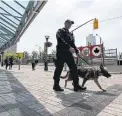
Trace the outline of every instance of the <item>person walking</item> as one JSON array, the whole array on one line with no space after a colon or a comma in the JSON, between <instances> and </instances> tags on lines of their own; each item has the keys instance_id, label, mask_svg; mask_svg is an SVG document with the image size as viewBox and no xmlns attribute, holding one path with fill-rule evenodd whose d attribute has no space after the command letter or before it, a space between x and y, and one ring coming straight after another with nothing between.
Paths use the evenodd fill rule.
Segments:
<instances>
[{"instance_id":1,"label":"person walking","mask_svg":"<svg viewBox=\"0 0 122 116\"><path fill-rule=\"evenodd\" d=\"M76 53L79 58L80 56L79 52L75 45L74 40L74 38L73 33L70 33L69 30L74 22L70 20L66 20L64 24L64 28L58 30L56 34L57 41L56 52L56 58L57 56L56 63L56 67L55 69L53 78L54 80L53 90L58 91L64 91L60 86L59 84L60 80L60 76L63 69L64 64L65 62L68 66L70 70L71 74L71 76L73 80L74 91L84 90L87 88L82 88L79 84L79 80L78 76L77 67L75 63L74 58L70 50L71 47L74 48Z\"/></svg>"},{"instance_id":2,"label":"person walking","mask_svg":"<svg viewBox=\"0 0 122 116\"><path fill-rule=\"evenodd\" d=\"M12 55L9 59L9 64L10 62L9 66L9 69L12 69L13 63L13 58Z\"/></svg>"},{"instance_id":3,"label":"person walking","mask_svg":"<svg viewBox=\"0 0 122 116\"><path fill-rule=\"evenodd\" d=\"M21 61L21 57L19 57L18 60L18 70L20 70Z\"/></svg>"},{"instance_id":4,"label":"person walking","mask_svg":"<svg viewBox=\"0 0 122 116\"><path fill-rule=\"evenodd\" d=\"M32 58L32 70L35 70L35 60L33 55Z\"/></svg>"},{"instance_id":5,"label":"person walking","mask_svg":"<svg viewBox=\"0 0 122 116\"><path fill-rule=\"evenodd\" d=\"M4 59L5 65L6 71L9 65L9 60L7 56L5 60Z\"/></svg>"}]
</instances>

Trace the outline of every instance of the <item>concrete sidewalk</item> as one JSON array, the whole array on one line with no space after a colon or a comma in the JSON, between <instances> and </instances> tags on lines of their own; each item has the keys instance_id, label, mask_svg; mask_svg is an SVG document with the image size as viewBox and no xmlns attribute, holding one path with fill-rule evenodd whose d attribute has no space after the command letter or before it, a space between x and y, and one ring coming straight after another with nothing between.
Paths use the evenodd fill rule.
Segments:
<instances>
[{"instance_id":1,"label":"concrete sidewalk","mask_svg":"<svg viewBox=\"0 0 122 116\"><path fill-rule=\"evenodd\" d=\"M122 94L120 94L116 99L112 101L109 105L102 110L97 116L122 116Z\"/></svg>"},{"instance_id":2,"label":"concrete sidewalk","mask_svg":"<svg viewBox=\"0 0 122 116\"><path fill-rule=\"evenodd\" d=\"M18 70L17 66L14 66L12 70L7 70L9 71L4 70L4 68L0 68L0 116L98 116L122 116L122 110L121 112L122 106L122 75L117 74L108 79L104 77L100 77L99 81L103 88L107 90L107 92L103 92L99 90L99 89L93 81L89 81L86 83L87 89L86 91L82 92L74 92L73 89L71 82L68 83L67 87L64 92L55 92L52 90L53 82L53 78L52 80L53 75L54 67L49 67L49 71L47 72L43 72L44 67L37 66L35 71L32 71L31 66L21 66L21 70ZM64 84L64 80L61 80L60 84L63 88ZM80 83L82 83L82 79L80 79ZM67 72L63 72L62 75L63 75Z\"/></svg>"}]
</instances>

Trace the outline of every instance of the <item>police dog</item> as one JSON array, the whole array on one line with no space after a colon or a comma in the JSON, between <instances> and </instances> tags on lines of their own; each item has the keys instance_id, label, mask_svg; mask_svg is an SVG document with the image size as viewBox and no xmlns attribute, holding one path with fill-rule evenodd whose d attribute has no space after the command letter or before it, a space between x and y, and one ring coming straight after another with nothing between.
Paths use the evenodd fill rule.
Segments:
<instances>
[{"instance_id":1,"label":"police dog","mask_svg":"<svg viewBox=\"0 0 122 116\"><path fill-rule=\"evenodd\" d=\"M94 80L94 81L99 88L100 89L103 91L107 91L105 90L101 87L101 86L98 81L98 79L100 76L104 76L108 78L111 77L111 74L109 73L108 72L106 68L107 67L102 66L104 65L102 64L100 65L100 69L96 69L91 67L92 68L78 68L78 76L82 78L83 78L82 88L83 86L84 88L84 86L86 82L86 81L90 80ZM65 79L65 88L67 86L67 82L70 81L72 81L72 78L69 70L65 76L60 76L60 78Z\"/></svg>"}]
</instances>

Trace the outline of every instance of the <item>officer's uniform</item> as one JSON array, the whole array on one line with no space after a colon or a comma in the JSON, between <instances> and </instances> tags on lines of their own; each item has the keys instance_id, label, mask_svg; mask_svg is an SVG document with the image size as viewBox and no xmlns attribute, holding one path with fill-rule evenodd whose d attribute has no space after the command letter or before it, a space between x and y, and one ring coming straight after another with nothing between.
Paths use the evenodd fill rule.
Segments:
<instances>
[{"instance_id":1,"label":"officer's uniform","mask_svg":"<svg viewBox=\"0 0 122 116\"><path fill-rule=\"evenodd\" d=\"M78 84L79 82L79 80L77 72L77 67L74 60L73 56L70 50L71 47L75 49L76 54L78 54L78 51L74 43L74 39L73 34L69 32L70 31L64 28L61 29L60 28L56 34L57 42L57 48L56 46L57 51L56 58L57 56L56 64L56 68L54 73L54 77L53 78L55 83L59 83L60 79L60 76L63 69L64 64L65 62L68 66L71 72L72 80L73 78L74 87L80 84Z\"/></svg>"}]
</instances>

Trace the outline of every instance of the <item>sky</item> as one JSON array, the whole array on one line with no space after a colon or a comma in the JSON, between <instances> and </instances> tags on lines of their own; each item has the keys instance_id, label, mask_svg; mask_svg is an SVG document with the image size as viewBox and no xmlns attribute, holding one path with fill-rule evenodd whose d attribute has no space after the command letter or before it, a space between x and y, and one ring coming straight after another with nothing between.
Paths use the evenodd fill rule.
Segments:
<instances>
[{"instance_id":1,"label":"sky","mask_svg":"<svg viewBox=\"0 0 122 116\"><path fill-rule=\"evenodd\" d=\"M52 47L50 47L48 51L50 54L52 50L55 50L57 42L56 39L56 33L58 29L63 27L64 25L65 20L68 19L72 20L76 23L72 26L71 30L91 19L96 18L100 21L99 24L99 29L97 30L93 30L93 26L92 22L85 25L74 32L76 46L85 46L86 44L86 37L90 34L96 35L97 34L101 37L103 42L106 49L118 49L118 52L122 52L122 36L121 32L122 28L122 18L119 18L115 20L110 20L102 22L104 20L110 19L116 17L122 16L122 0L48 0L47 4L46 4L32 23L23 35L18 43L17 51L20 52L27 51L30 53L34 50L39 51L39 45L43 50L45 39L45 35L49 35L50 36L49 41L53 43ZM97 36L96 40L98 45L100 40Z\"/></svg>"}]
</instances>

